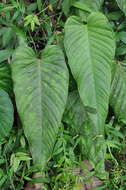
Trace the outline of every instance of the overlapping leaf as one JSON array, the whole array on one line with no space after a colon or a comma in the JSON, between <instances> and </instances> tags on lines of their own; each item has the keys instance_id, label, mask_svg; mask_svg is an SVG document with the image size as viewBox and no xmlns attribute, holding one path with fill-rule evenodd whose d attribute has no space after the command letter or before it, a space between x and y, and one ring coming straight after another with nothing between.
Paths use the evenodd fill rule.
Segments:
<instances>
[{"instance_id":1,"label":"overlapping leaf","mask_svg":"<svg viewBox=\"0 0 126 190\"><path fill-rule=\"evenodd\" d=\"M85 108L80 98L79 94L77 90L74 90L72 93L71 91L68 97L67 104L63 117L63 121L68 124L68 126L73 128L77 135L81 136L80 137L79 139L81 143L80 142L81 147L80 145L81 150L81 154L85 155L85 158L93 160L95 150L94 147L92 139L91 131L92 131L91 125L89 125L89 118L87 112L87 108Z\"/></svg>"},{"instance_id":2,"label":"overlapping leaf","mask_svg":"<svg viewBox=\"0 0 126 190\"><path fill-rule=\"evenodd\" d=\"M92 0L94 1L90 0L80 0L80 2L86 4L90 9L95 10L99 10L101 7L104 1L105 0Z\"/></svg>"},{"instance_id":3,"label":"overlapping leaf","mask_svg":"<svg viewBox=\"0 0 126 190\"><path fill-rule=\"evenodd\" d=\"M16 99L17 106L18 110L24 129L27 138L29 142L34 161L37 167L41 170L45 168L46 164L52 153L57 135L59 126L60 126L61 122L62 115L64 111L67 99L68 83L68 73L63 54L59 47L55 46L49 46L44 49L40 58L37 58L33 50L26 46L20 46L16 51L13 57L12 69L12 73L14 84L14 88Z\"/></svg>"},{"instance_id":4,"label":"overlapping leaf","mask_svg":"<svg viewBox=\"0 0 126 190\"><path fill-rule=\"evenodd\" d=\"M116 0L119 7L124 13L126 16L126 0Z\"/></svg>"},{"instance_id":5,"label":"overlapping leaf","mask_svg":"<svg viewBox=\"0 0 126 190\"><path fill-rule=\"evenodd\" d=\"M125 123L126 123L126 74L121 65L119 64L113 64L113 68L112 72L113 74L111 87L110 104L113 109L115 114L117 118Z\"/></svg>"},{"instance_id":6,"label":"overlapping leaf","mask_svg":"<svg viewBox=\"0 0 126 190\"><path fill-rule=\"evenodd\" d=\"M91 106L97 110L97 114L90 115L95 125L96 134L104 130L102 129L107 114L109 98L110 91L111 75L111 62L114 56L115 46L113 37L113 33L107 22L106 18L100 13L93 13L88 17L87 24L83 24L78 17L73 16L68 19L65 28L65 46L69 64L74 77L77 82L80 95L81 99L85 106Z\"/></svg>"},{"instance_id":7,"label":"overlapping leaf","mask_svg":"<svg viewBox=\"0 0 126 190\"><path fill-rule=\"evenodd\" d=\"M95 136L104 135L104 125L108 110L109 99L111 79L111 63L114 56L115 50L115 44L114 40L113 33L108 23L106 18L103 14L99 13L91 13L87 19L87 23L83 24L80 19L80 18L73 16L68 19L65 26L65 47L68 58L68 62L70 66L73 75L77 83L80 96L83 103L86 107L92 107L98 112L95 114L88 113L90 118L94 124L92 126L91 135L95 137ZM100 144L99 140L95 145L97 147L94 156L100 152ZM97 157L97 161L102 158L101 154ZM102 139L101 137L95 139Z\"/></svg>"},{"instance_id":8,"label":"overlapping leaf","mask_svg":"<svg viewBox=\"0 0 126 190\"><path fill-rule=\"evenodd\" d=\"M12 55L13 51L12 49L6 49L4 50L0 50L0 63L6 60Z\"/></svg>"},{"instance_id":9,"label":"overlapping leaf","mask_svg":"<svg viewBox=\"0 0 126 190\"><path fill-rule=\"evenodd\" d=\"M74 91L70 93L68 97L67 104L64 114L63 121L65 122L72 127L78 132L81 133L83 130L84 132L84 124L87 119L87 116L86 111L79 96L79 93L76 91Z\"/></svg>"},{"instance_id":10,"label":"overlapping leaf","mask_svg":"<svg viewBox=\"0 0 126 190\"><path fill-rule=\"evenodd\" d=\"M0 142L4 137L8 136L13 124L13 106L10 99L8 95L4 90L0 89Z\"/></svg>"},{"instance_id":11,"label":"overlapping leaf","mask_svg":"<svg viewBox=\"0 0 126 190\"><path fill-rule=\"evenodd\" d=\"M94 1L90 0L78 0L80 1L75 1L73 2L73 6L81 10L79 10L79 14L80 16L82 21L87 21L87 18L90 12L91 14L92 12L100 10L100 8L101 8L104 1L105 0L92 0Z\"/></svg>"},{"instance_id":12,"label":"overlapping leaf","mask_svg":"<svg viewBox=\"0 0 126 190\"><path fill-rule=\"evenodd\" d=\"M12 94L12 85L11 74L10 65L9 64L5 62L6 63L0 63L0 88L1 88L10 94Z\"/></svg>"},{"instance_id":13,"label":"overlapping leaf","mask_svg":"<svg viewBox=\"0 0 126 190\"><path fill-rule=\"evenodd\" d=\"M68 0L70 1L63 0L62 7L62 9L65 15L69 15L68 14L70 10L70 6L71 7L74 1L75 0Z\"/></svg>"}]
</instances>

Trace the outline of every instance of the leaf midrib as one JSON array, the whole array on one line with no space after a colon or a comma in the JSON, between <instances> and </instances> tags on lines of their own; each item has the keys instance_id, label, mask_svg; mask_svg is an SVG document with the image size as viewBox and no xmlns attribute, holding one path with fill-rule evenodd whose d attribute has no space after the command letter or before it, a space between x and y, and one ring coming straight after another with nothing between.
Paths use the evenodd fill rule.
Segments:
<instances>
[{"instance_id":1,"label":"leaf midrib","mask_svg":"<svg viewBox=\"0 0 126 190\"><path fill-rule=\"evenodd\" d=\"M89 51L88 52L90 60L91 69L93 74L92 73L93 77L92 76L93 80L93 84L95 92L94 91L95 99L95 103L96 109L98 112L97 102L96 89L96 82L95 81L94 70L92 62L93 63L91 52L90 41L90 39L88 29L88 23L86 27L87 31L87 35L88 49Z\"/></svg>"},{"instance_id":2,"label":"leaf midrib","mask_svg":"<svg viewBox=\"0 0 126 190\"><path fill-rule=\"evenodd\" d=\"M38 75L38 92L39 98L38 96L39 106L40 119L39 117L40 121L40 125L41 127L42 125L42 114L43 116L41 107L42 105L42 88L41 84L42 80L41 69L41 61L42 60L38 59L37 60L38 65L37 63ZM42 129L42 126L41 129L42 131L40 132L44 131Z\"/></svg>"}]
</instances>

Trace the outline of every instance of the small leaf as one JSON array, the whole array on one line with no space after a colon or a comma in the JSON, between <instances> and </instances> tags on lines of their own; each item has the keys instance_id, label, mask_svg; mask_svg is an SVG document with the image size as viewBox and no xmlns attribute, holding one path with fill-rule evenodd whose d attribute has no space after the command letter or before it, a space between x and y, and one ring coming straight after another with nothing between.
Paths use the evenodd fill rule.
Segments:
<instances>
[{"instance_id":1,"label":"small leaf","mask_svg":"<svg viewBox=\"0 0 126 190\"><path fill-rule=\"evenodd\" d=\"M37 15L33 14L27 16L24 18L25 24L24 22L24 26L31 25L31 30L34 31L35 27L35 25L40 25L40 23Z\"/></svg>"},{"instance_id":2,"label":"small leaf","mask_svg":"<svg viewBox=\"0 0 126 190\"><path fill-rule=\"evenodd\" d=\"M37 3L36 2L34 3L30 3L27 8L27 11L31 13L31 12L36 10L37 8Z\"/></svg>"},{"instance_id":3,"label":"small leaf","mask_svg":"<svg viewBox=\"0 0 126 190\"><path fill-rule=\"evenodd\" d=\"M34 31L35 25L35 23L33 19L31 22L31 30Z\"/></svg>"},{"instance_id":4,"label":"small leaf","mask_svg":"<svg viewBox=\"0 0 126 190\"><path fill-rule=\"evenodd\" d=\"M31 160L31 156L30 158L29 155L26 153L22 152L18 152L14 155L21 161L27 161Z\"/></svg>"},{"instance_id":5,"label":"small leaf","mask_svg":"<svg viewBox=\"0 0 126 190\"><path fill-rule=\"evenodd\" d=\"M124 44L118 47L117 46L116 55L117 56L125 55L126 53L126 44L124 45Z\"/></svg>"},{"instance_id":6,"label":"small leaf","mask_svg":"<svg viewBox=\"0 0 126 190\"><path fill-rule=\"evenodd\" d=\"M53 8L52 4L50 4L49 3L48 8L51 12L53 12Z\"/></svg>"},{"instance_id":7,"label":"small leaf","mask_svg":"<svg viewBox=\"0 0 126 190\"><path fill-rule=\"evenodd\" d=\"M20 162L20 161L16 156L13 161L13 163L12 168L14 172L16 172L19 166Z\"/></svg>"},{"instance_id":8,"label":"small leaf","mask_svg":"<svg viewBox=\"0 0 126 190\"><path fill-rule=\"evenodd\" d=\"M118 141L110 140L106 140L106 145L112 148L121 149L118 147L122 144L118 143Z\"/></svg>"},{"instance_id":9,"label":"small leaf","mask_svg":"<svg viewBox=\"0 0 126 190\"><path fill-rule=\"evenodd\" d=\"M91 8L87 5L83 3L79 2L75 2L71 5L82 10L86 11L90 13L92 12L92 9L89 9Z\"/></svg>"},{"instance_id":10,"label":"small leaf","mask_svg":"<svg viewBox=\"0 0 126 190\"><path fill-rule=\"evenodd\" d=\"M43 0L37 0L37 2L38 10L41 11L42 9Z\"/></svg>"},{"instance_id":11,"label":"small leaf","mask_svg":"<svg viewBox=\"0 0 126 190\"><path fill-rule=\"evenodd\" d=\"M21 136L20 141L22 147L25 148L26 143L25 140L24 136Z\"/></svg>"}]
</instances>

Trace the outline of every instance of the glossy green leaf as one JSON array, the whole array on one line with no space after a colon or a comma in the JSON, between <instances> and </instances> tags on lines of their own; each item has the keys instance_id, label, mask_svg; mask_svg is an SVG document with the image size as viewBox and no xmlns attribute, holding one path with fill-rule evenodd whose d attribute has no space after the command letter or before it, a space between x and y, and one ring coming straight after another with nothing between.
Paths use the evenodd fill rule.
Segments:
<instances>
[{"instance_id":1,"label":"glossy green leaf","mask_svg":"<svg viewBox=\"0 0 126 190\"><path fill-rule=\"evenodd\" d=\"M6 63L0 63L0 88L1 88L10 94L12 94L12 87L11 72L10 65L9 64L5 62Z\"/></svg>"},{"instance_id":2,"label":"glossy green leaf","mask_svg":"<svg viewBox=\"0 0 126 190\"><path fill-rule=\"evenodd\" d=\"M124 13L126 16L126 0L116 0L117 3L119 7Z\"/></svg>"},{"instance_id":3,"label":"glossy green leaf","mask_svg":"<svg viewBox=\"0 0 126 190\"><path fill-rule=\"evenodd\" d=\"M25 134L29 142L29 143L34 161L39 170L43 170L46 166L47 161L49 160L52 154L54 146L58 132L59 127L61 124L62 115L64 111L67 99L68 87L68 71L65 62L64 56L62 52L58 46L52 46L48 46L43 50L40 58L37 57L32 49L26 46L20 46L16 51L13 57L12 68L12 76L14 83L14 92L15 92L17 108L23 125Z\"/></svg>"},{"instance_id":4,"label":"glossy green leaf","mask_svg":"<svg viewBox=\"0 0 126 190\"><path fill-rule=\"evenodd\" d=\"M0 142L4 137L8 136L13 124L13 106L10 99L8 95L4 90L0 89Z\"/></svg>"},{"instance_id":5,"label":"glossy green leaf","mask_svg":"<svg viewBox=\"0 0 126 190\"><path fill-rule=\"evenodd\" d=\"M96 138L101 137L104 133L104 125L108 110L109 99L111 79L111 62L114 57L115 49L115 44L112 30L108 23L106 18L103 14L99 13L91 13L87 19L87 23L82 23L80 18L73 16L68 19L65 26L65 47L68 58L68 62L70 66L73 75L77 83L80 97L85 107L92 107L98 112L95 114L88 113L90 118L93 123L92 128L90 131L92 138L100 139L102 140L104 138ZM98 154L99 148L96 151L94 156ZM98 147L100 148L100 143L98 143ZM95 145L97 148L97 143ZM100 160L102 158L99 156ZM98 160L98 156L96 159Z\"/></svg>"},{"instance_id":6,"label":"glossy green leaf","mask_svg":"<svg viewBox=\"0 0 126 190\"><path fill-rule=\"evenodd\" d=\"M114 63L112 72L113 74L111 87L110 104L113 109L115 114L118 119L124 122L126 121L126 74L121 65L119 64L115 64Z\"/></svg>"}]
</instances>

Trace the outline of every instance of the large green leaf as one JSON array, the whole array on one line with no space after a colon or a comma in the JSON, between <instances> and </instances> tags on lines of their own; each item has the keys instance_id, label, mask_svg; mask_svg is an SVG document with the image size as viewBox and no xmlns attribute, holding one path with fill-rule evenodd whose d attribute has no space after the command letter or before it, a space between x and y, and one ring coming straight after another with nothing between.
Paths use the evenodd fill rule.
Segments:
<instances>
[{"instance_id":1,"label":"large green leaf","mask_svg":"<svg viewBox=\"0 0 126 190\"><path fill-rule=\"evenodd\" d=\"M44 169L48 160L51 156L53 150L57 135L59 126L60 126L62 117L67 99L68 83L68 71L65 62L64 56L62 52L58 46L52 46L47 47L43 50L40 58L37 57L32 49L26 46L20 46L16 51L13 57L12 68L12 76L14 83L14 89L18 111L23 125L25 134L29 142L34 161L36 165L39 169Z\"/></svg>"},{"instance_id":2,"label":"large green leaf","mask_svg":"<svg viewBox=\"0 0 126 190\"><path fill-rule=\"evenodd\" d=\"M0 88L4 89L4 90L10 94L12 93L12 83L11 74L10 65L9 64L5 62L6 63L0 63Z\"/></svg>"},{"instance_id":3,"label":"large green leaf","mask_svg":"<svg viewBox=\"0 0 126 190\"><path fill-rule=\"evenodd\" d=\"M112 77L113 75L112 80L111 88L110 103L111 107L112 107L117 118L125 123L126 123L126 74L121 65L119 64L113 64Z\"/></svg>"},{"instance_id":4,"label":"large green leaf","mask_svg":"<svg viewBox=\"0 0 126 190\"><path fill-rule=\"evenodd\" d=\"M84 126L85 122L87 119L86 109L85 109L81 100L79 96L79 95L78 91L74 90L76 91L71 92L68 97L67 104L63 117L63 121L65 122L72 127L79 133L82 133L80 132L84 131Z\"/></svg>"},{"instance_id":5,"label":"large green leaf","mask_svg":"<svg viewBox=\"0 0 126 190\"><path fill-rule=\"evenodd\" d=\"M107 114L109 98L110 91L111 75L111 63L114 56L115 48L115 44L112 31L106 20L105 16L100 13L93 13L88 17L87 24L83 24L78 17L73 16L68 19L65 26L65 46L69 64L74 77L77 82L80 95L81 99L85 106L92 107L97 110L97 114L90 114L96 126L95 129L96 133L103 132L103 125Z\"/></svg>"},{"instance_id":6,"label":"large green leaf","mask_svg":"<svg viewBox=\"0 0 126 190\"><path fill-rule=\"evenodd\" d=\"M0 89L0 142L4 137L8 136L13 124L13 106L10 99L8 95L4 90Z\"/></svg>"},{"instance_id":7,"label":"large green leaf","mask_svg":"<svg viewBox=\"0 0 126 190\"><path fill-rule=\"evenodd\" d=\"M116 0L119 7L124 13L126 16L126 0Z\"/></svg>"},{"instance_id":8,"label":"large green leaf","mask_svg":"<svg viewBox=\"0 0 126 190\"><path fill-rule=\"evenodd\" d=\"M109 96L110 92L111 76L111 63L114 56L115 50L115 44L114 40L113 33L108 23L106 18L103 14L99 13L91 13L87 19L87 23L82 23L80 18L73 16L68 19L65 26L65 47L68 58L68 62L70 66L72 73L74 77L77 82L79 93L82 101L85 106L92 107L98 112L95 114L88 113L90 118L94 124L92 127L91 134L93 137L105 134L104 133L104 125L108 110ZM99 141L98 144L99 147Z\"/></svg>"}]
</instances>

